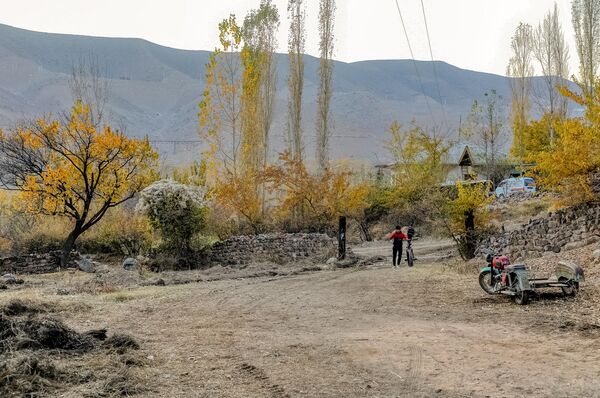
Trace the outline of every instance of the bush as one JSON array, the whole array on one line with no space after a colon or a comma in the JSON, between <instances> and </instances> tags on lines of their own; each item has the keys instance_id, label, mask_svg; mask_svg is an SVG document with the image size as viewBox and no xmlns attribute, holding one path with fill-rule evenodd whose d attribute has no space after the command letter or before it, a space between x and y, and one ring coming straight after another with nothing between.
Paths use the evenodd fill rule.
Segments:
<instances>
[{"instance_id":1,"label":"bush","mask_svg":"<svg viewBox=\"0 0 600 398\"><path fill-rule=\"evenodd\" d=\"M203 187L184 185L171 180L161 180L149 186L141 192L137 209L147 215L153 228L159 231L169 249L184 250L191 251L191 243L194 236L205 229L208 212L205 197L206 191Z\"/></svg>"},{"instance_id":2,"label":"bush","mask_svg":"<svg viewBox=\"0 0 600 398\"><path fill-rule=\"evenodd\" d=\"M48 216L39 216L31 226L29 230L21 233L15 233L12 239L12 251L16 253L47 253L53 251L61 250L69 230L67 223L64 219L54 219Z\"/></svg>"},{"instance_id":3,"label":"bush","mask_svg":"<svg viewBox=\"0 0 600 398\"><path fill-rule=\"evenodd\" d=\"M80 251L91 253L116 254L123 254L129 256L134 256L143 253L147 253L151 248L155 240L149 221L145 216L135 213L132 209L122 208L113 208L96 226L84 234L77 245Z\"/></svg>"}]
</instances>

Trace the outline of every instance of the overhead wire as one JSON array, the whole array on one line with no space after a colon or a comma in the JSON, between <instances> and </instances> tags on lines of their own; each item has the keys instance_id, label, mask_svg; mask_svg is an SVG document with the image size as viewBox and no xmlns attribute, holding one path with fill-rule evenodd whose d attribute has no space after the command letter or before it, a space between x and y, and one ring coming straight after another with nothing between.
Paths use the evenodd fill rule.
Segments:
<instances>
[{"instance_id":1,"label":"overhead wire","mask_svg":"<svg viewBox=\"0 0 600 398\"><path fill-rule=\"evenodd\" d=\"M407 43L413 65L415 69L416 74L420 87L420 88L425 100L427 108L435 125L436 120L433 113L432 109L425 91L421 76L414 55L404 20L398 1L399 0L395 0L395 1L400 18L403 30Z\"/></svg>"},{"instance_id":2,"label":"overhead wire","mask_svg":"<svg viewBox=\"0 0 600 398\"><path fill-rule=\"evenodd\" d=\"M441 93L438 75L432 49L426 13L423 0L421 0L421 5L425 27L427 38L430 55L434 74L434 77L436 84L437 91L441 106L443 115L444 122L448 127L448 122L447 115L445 107Z\"/></svg>"}]
</instances>

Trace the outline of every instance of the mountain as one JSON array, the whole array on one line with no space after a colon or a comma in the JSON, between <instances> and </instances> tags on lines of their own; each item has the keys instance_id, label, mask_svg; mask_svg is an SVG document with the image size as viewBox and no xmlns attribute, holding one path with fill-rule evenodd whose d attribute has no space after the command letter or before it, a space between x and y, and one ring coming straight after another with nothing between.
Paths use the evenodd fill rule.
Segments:
<instances>
[{"instance_id":1,"label":"mountain","mask_svg":"<svg viewBox=\"0 0 600 398\"><path fill-rule=\"evenodd\" d=\"M102 77L109 81L110 93L108 107L111 121L126 128L127 133L133 136L149 135L164 157L174 161L190 159L198 155L199 147L195 142L170 142L197 140L197 121L198 105L204 85L204 65L208 62L210 52L182 50L164 47L141 39L92 37L34 32L0 24L0 127L9 127L19 120L67 110L72 102L69 86L71 68L82 59L93 57L100 67ZM507 79L501 76L461 69L446 63L404 60L383 60L349 63L335 62L332 113L334 131L331 146L333 156L382 161L388 158L383 146L389 124L394 120L409 124L413 120L428 125L439 125L445 131L456 131L460 118L465 118L474 99L481 100L486 91L495 89L503 99L502 107L505 112L510 95ZM309 158L314 152L314 123L318 82L318 58L305 56L304 132L306 139L306 151ZM287 55L278 55L278 89L274 124L275 150L283 148L287 103Z\"/></svg>"}]
</instances>

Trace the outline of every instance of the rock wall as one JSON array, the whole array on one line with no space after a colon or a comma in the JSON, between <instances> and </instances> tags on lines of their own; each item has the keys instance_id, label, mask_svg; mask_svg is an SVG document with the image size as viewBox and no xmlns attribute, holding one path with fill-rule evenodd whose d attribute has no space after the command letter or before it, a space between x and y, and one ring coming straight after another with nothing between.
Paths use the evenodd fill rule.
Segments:
<instances>
[{"instance_id":1,"label":"rock wall","mask_svg":"<svg viewBox=\"0 0 600 398\"><path fill-rule=\"evenodd\" d=\"M532 220L519 230L507 232L491 237L480 245L479 251L489 250L499 254L507 254L516 261L528 258L538 257L547 252L553 252L557 253L600 241L600 204L586 204L561 210L554 213L549 213L547 217Z\"/></svg>"},{"instance_id":2,"label":"rock wall","mask_svg":"<svg viewBox=\"0 0 600 398\"><path fill-rule=\"evenodd\" d=\"M13 256L0 258L0 274L8 273L21 274L38 274L54 272L60 268L60 261L61 251L54 251L46 254L33 254L21 256ZM70 259L69 267L77 268L77 266L74 262L80 258L79 253L73 252Z\"/></svg>"},{"instance_id":3,"label":"rock wall","mask_svg":"<svg viewBox=\"0 0 600 398\"><path fill-rule=\"evenodd\" d=\"M308 258L324 260L336 254L337 246L337 241L324 234L263 234L254 236L238 236L216 243L211 249L209 256L210 262L226 265L241 265L253 262L269 261L282 264Z\"/></svg>"}]
</instances>

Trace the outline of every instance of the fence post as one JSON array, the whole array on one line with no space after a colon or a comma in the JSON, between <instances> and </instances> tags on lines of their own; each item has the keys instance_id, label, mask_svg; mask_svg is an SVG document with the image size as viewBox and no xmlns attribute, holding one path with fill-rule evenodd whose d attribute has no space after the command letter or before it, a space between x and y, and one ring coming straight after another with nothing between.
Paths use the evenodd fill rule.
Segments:
<instances>
[{"instance_id":1,"label":"fence post","mask_svg":"<svg viewBox=\"0 0 600 398\"><path fill-rule=\"evenodd\" d=\"M338 259L341 260L345 259L346 255L346 217L342 215L339 219L338 240Z\"/></svg>"}]
</instances>

